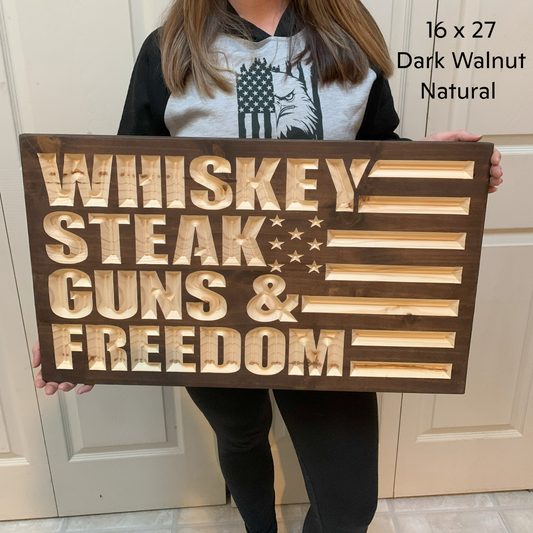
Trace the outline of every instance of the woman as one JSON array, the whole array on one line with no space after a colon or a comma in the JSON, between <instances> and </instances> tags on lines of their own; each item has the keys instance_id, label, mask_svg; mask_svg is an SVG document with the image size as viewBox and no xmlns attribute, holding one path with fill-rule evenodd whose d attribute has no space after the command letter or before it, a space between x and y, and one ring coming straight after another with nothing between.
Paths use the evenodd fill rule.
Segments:
<instances>
[{"instance_id":1,"label":"woman","mask_svg":"<svg viewBox=\"0 0 533 533\"><path fill-rule=\"evenodd\" d=\"M394 131L399 123L387 80L393 69L385 42L374 20L358 0L174 0L163 28L149 36L142 48L134 70L118 134L199 137L398 140ZM365 533L375 513L377 502L378 423L376 393L277 390L274 395L297 451L311 503L303 532ZM277 532L274 508L273 467L268 435L273 414L267 390L193 388L186 389L216 431L221 469L250 533ZM481 136L461 131L435 134L423 140L478 141ZM74 389L75 383L44 383L40 371L34 382L48 394ZM493 153L489 193L502 182L499 152ZM34 350L34 366L40 366L40 356L37 344ZM93 385L82 385L77 394L90 391Z\"/></svg>"}]
</instances>

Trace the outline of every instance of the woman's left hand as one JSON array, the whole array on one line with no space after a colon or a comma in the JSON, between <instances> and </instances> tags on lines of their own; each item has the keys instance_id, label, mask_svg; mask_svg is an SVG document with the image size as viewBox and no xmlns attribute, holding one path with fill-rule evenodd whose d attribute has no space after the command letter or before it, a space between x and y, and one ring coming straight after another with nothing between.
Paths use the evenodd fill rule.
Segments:
<instances>
[{"instance_id":1,"label":"woman's left hand","mask_svg":"<svg viewBox=\"0 0 533 533\"><path fill-rule=\"evenodd\" d=\"M455 131L441 132L433 134L422 139L422 141L450 141L477 142L483 137L480 135L473 134L464 130L457 130ZM488 192L491 193L498 191L497 186L503 182L503 172L500 164L501 158L501 154L495 147L491 159L490 175L491 175Z\"/></svg>"}]
</instances>

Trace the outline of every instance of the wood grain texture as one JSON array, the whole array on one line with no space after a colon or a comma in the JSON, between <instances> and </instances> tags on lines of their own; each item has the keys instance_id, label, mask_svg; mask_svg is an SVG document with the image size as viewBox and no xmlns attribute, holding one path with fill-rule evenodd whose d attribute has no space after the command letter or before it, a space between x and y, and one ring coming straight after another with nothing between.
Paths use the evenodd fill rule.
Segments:
<instances>
[{"instance_id":1,"label":"wood grain texture","mask_svg":"<svg viewBox=\"0 0 533 533\"><path fill-rule=\"evenodd\" d=\"M21 146L38 323L45 380L90 383L448 393L464 393L486 207L492 144L481 143L339 142L23 135Z\"/></svg>"}]
</instances>

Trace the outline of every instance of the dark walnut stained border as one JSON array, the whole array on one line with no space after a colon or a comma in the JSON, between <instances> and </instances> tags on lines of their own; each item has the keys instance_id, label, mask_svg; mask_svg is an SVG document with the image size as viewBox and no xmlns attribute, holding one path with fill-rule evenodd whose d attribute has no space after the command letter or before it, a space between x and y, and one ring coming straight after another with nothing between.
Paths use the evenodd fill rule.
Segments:
<instances>
[{"instance_id":1,"label":"dark walnut stained border","mask_svg":"<svg viewBox=\"0 0 533 533\"><path fill-rule=\"evenodd\" d=\"M370 142L290 141L22 135L21 147L38 325L44 380L90 383L449 393L464 393L493 145L485 143Z\"/></svg>"}]
</instances>

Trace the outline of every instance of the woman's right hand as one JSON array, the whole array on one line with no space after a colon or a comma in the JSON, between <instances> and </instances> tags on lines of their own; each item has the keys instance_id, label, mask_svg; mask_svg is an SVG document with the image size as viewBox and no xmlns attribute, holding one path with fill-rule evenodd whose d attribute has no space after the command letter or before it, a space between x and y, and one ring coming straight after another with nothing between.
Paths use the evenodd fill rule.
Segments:
<instances>
[{"instance_id":1,"label":"woman's right hand","mask_svg":"<svg viewBox=\"0 0 533 533\"><path fill-rule=\"evenodd\" d=\"M51 382L45 382L42 378L42 370L40 370L34 380L35 386L37 388L45 388L45 392L47 395L51 395L55 394L57 390L61 390L67 392L75 388L77 384L66 382L61 383ZM38 341L32 348L33 358L33 368L39 367L41 363L41 357L39 343ZM92 390L95 385L84 384L78 389L77 393L81 395Z\"/></svg>"}]
</instances>

